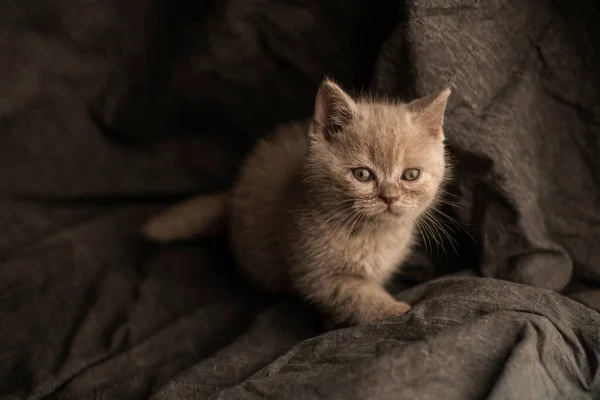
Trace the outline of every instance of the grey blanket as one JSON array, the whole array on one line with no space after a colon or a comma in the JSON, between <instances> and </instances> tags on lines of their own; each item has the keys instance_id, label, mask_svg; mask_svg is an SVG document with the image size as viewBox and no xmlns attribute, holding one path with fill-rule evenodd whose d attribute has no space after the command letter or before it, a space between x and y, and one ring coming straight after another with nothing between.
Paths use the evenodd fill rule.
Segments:
<instances>
[{"instance_id":1,"label":"grey blanket","mask_svg":"<svg viewBox=\"0 0 600 400\"><path fill-rule=\"evenodd\" d=\"M13 399L205 399L592 399L600 397L600 198L600 8L595 0L414 0L398 1L336 0L312 1L11 0L0 2L0 386L0 398ZM404 98L453 87L445 128L456 174L445 211L452 241L416 253L392 291L416 306L405 316L376 324L325 332L311 309L294 298L271 298L257 291L235 273L225 238L159 247L142 242L137 227L148 215L192 193L228 186L248 145L278 123L309 116L316 87L326 73L350 89Z\"/></svg>"}]
</instances>

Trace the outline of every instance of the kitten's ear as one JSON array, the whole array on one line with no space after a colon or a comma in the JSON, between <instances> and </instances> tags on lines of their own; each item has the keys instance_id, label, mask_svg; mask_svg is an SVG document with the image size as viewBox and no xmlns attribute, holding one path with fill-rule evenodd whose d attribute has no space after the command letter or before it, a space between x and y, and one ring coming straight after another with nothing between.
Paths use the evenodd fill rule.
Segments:
<instances>
[{"instance_id":1,"label":"kitten's ear","mask_svg":"<svg viewBox=\"0 0 600 400\"><path fill-rule=\"evenodd\" d=\"M316 98L314 116L314 130L317 135L321 135L327 140L331 140L332 136L339 132L349 125L357 113L356 104L353 99L336 84L327 78L321 85L318 91Z\"/></svg>"},{"instance_id":2,"label":"kitten's ear","mask_svg":"<svg viewBox=\"0 0 600 400\"><path fill-rule=\"evenodd\" d=\"M443 127L444 115L448 98L451 92L451 88L447 88L439 93L415 100L409 103L408 108L413 117L413 121L425 129L430 133L433 137L443 139Z\"/></svg>"}]
</instances>

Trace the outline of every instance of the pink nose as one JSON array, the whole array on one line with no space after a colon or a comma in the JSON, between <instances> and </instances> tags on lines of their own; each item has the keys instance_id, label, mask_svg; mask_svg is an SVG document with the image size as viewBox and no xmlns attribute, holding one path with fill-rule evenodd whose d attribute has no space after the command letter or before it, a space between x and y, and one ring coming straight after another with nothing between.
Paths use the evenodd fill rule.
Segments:
<instances>
[{"instance_id":1,"label":"pink nose","mask_svg":"<svg viewBox=\"0 0 600 400\"><path fill-rule=\"evenodd\" d=\"M397 201L398 197L394 196L388 196L380 195L380 197L386 204L390 205Z\"/></svg>"}]
</instances>

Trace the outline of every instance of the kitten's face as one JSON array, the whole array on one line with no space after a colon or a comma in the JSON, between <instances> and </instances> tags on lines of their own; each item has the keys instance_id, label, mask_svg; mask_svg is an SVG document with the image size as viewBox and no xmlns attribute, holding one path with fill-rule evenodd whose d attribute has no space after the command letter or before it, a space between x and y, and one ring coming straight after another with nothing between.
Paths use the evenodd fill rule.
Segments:
<instances>
[{"instance_id":1,"label":"kitten's face","mask_svg":"<svg viewBox=\"0 0 600 400\"><path fill-rule=\"evenodd\" d=\"M308 179L321 186L319 193L325 204L337 209L348 209L369 219L399 221L417 218L431 205L437 195L444 177L446 168L441 123L447 94L443 95L443 105L436 104L435 97L408 104L393 104L354 102L342 92L335 92L342 98L334 98L334 103L325 104L326 108L319 121L318 102L310 149L308 173L314 175ZM439 126L432 116L426 114L428 106L434 108L432 113L439 114ZM340 87L334 86L333 90L338 91Z\"/></svg>"}]
</instances>

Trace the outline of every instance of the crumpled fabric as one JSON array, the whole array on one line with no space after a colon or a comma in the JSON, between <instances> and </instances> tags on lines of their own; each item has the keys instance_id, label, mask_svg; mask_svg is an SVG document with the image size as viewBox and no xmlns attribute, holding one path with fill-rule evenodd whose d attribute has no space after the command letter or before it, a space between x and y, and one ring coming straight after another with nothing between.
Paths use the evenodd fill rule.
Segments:
<instances>
[{"instance_id":1,"label":"crumpled fabric","mask_svg":"<svg viewBox=\"0 0 600 400\"><path fill-rule=\"evenodd\" d=\"M0 339L0 394L3 398L110 399L262 398L581 399L600 397L597 369L599 349L600 196L599 76L600 9L594 1L441 0L284 2L280 1L47 1L19 0L0 3ZM317 86L324 75L332 76L351 92L367 91L405 99L452 87L445 123L449 149L456 166L444 211L452 239L438 247L419 248L392 291L415 307L405 316L380 323L325 332L317 315L295 298L274 298L258 292L237 275L224 238L159 247L142 242L137 230L147 216L189 195L228 186L251 143L279 123L309 116Z\"/></svg>"}]
</instances>

